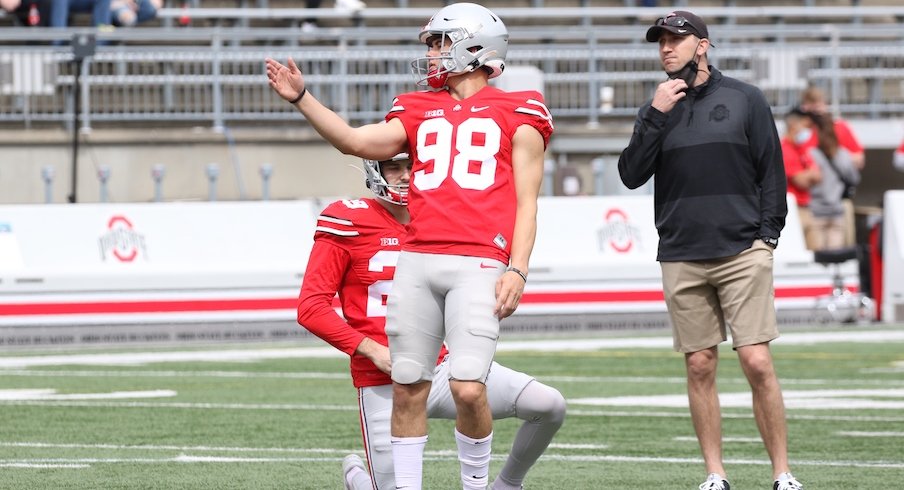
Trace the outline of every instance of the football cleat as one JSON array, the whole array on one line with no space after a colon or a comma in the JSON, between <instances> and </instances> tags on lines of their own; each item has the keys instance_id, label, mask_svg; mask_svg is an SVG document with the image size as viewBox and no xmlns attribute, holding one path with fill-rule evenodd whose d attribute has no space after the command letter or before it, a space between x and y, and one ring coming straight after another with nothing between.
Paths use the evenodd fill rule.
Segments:
<instances>
[{"instance_id":1,"label":"football cleat","mask_svg":"<svg viewBox=\"0 0 904 490\"><path fill-rule=\"evenodd\" d=\"M348 454L343 460L342 464L343 472L343 482L345 490L354 490L348 481L348 475L353 469L358 468L366 474L367 470L361 458L355 454Z\"/></svg>"},{"instance_id":2,"label":"football cleat","mask_svg":"<svg viewBox=\"0 0 904 490\"><path fill-rule=\"evenodd\" d=\"M779 475L779 478L774 481L773 490L803 490L803 485L799 481L794 478L792 474L787 472Z\"/></svg>"},{"instance_id":3,"label":"football cleat","mask_svg":"<svg viewBox=\"0 0 904 490\"><path fill-rule=\"evenodd\" d=\"M728 481L722 476L716 473L711 473L703 483L698 486L699 490L730 490L730 485Z\"/></svg>"}]
</instances>

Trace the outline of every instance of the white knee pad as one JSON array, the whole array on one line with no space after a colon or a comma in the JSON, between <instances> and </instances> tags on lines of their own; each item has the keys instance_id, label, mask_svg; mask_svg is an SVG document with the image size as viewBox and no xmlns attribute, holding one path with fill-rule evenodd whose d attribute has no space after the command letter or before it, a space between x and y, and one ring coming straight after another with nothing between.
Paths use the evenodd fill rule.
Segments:
<instances>
[{"instance_id":1,"label":"white knee pad","mask_svg":"<svg viewBox=\"0 0 904 490\"><path fill-rule=\"evenodd\" d=\"M477 381L485 384L486 382L490 366L490 364L476 358L464 356L455 358L450 357L450 377L455 380L462 381Z\"/></svg>"},{"instance_id":2,"label":"white knee pad","mask_svg":"<svg viewBox=\"0 0 904 490\"><path fill-rule=\"evenodd\" d=\"M407 385L417 383L421 381L432 381L432 368L428 373L421 364L409 359L400 359L392 363L391 372L391 377L394 382Z\"/></svg>"}]
</instances>

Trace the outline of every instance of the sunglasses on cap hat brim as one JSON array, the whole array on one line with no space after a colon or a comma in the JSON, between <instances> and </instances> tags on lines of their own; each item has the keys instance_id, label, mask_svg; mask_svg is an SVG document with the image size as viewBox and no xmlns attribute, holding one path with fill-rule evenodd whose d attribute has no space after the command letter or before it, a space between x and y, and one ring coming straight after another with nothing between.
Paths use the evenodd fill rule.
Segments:
<instances>
[{"instance_id":1,"label":"sunglasses on cap hat brim","mask_svg":"<svg viewBox=\"0 0 904 490\"><path fill-rule=\"evenodd\" d=\"M646 38L648 42L657 42L661 36L662 31L667 31L677 35L686 36L692 34L702 39L708 39L708 33L702 31L689 19L679 14L675 14L658 18L654 24L648 30L646 34Z\"/></svg>"}]
</instances>

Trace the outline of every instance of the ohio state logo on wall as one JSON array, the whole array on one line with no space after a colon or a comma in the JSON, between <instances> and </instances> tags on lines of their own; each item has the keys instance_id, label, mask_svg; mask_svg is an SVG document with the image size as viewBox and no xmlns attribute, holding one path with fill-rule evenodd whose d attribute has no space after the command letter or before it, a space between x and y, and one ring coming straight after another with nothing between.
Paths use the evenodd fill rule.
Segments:
<instances>
[{"instance_id":1,"label":"ohio state logo on wall","mask_svg":"<svg viewBox=\"0 0 904 490\"><path fill-rule=\"evenodd\" d=\"M599 250L604 253L607 249L611 249L618 253L628 253L636 246L640 249L640 234L638 228L630 224L628 215L622 210L618 208L611 208L604 214L604 223L597 232Z\"/></svg>"},{"instance_id":2,"label":"ohio state logo on wall","mask_svg":"<svg viewBox=\"0 0 904 490\"><path fill-rule=\"evenodd\" d=\"M99 247L102 260L107 261L111 256L120 262L133 262L140 254L146 259L147 252L144 235L135 231L133 225L129 219L121 215L115 215L109 219L107 225L108 231L99 237Z\"/></svg>"}]
</instances>

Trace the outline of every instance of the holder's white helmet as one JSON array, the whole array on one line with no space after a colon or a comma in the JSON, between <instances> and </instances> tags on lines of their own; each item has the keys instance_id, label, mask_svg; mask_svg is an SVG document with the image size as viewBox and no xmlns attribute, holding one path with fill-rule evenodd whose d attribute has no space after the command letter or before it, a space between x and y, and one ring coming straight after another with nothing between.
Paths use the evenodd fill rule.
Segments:
<instances>
[{"instance_id":1,"label":"holder's white helmet","mask_svg":"<svg viewBox=\"0 0 904 490\"><path fill-rule=\"evenodd\" d=\"M447 77L470 72L481 67L487 67L490 73L488 78L495 78L502 73L509 40L507 29L501 19L485 7L471 3L457 3L445 7L438 11L423 28L419 36L420 41L426 44L433 36L439 36L444 47L446 39L451 40L451 47L439 57L440 66L431 72L429 64L431 57L418 58L412 62L412 68L419 78L418 85L429 85L435 88L444 87Z\"/></svg>"},{"instance_id":2,"label":"holder's white helmet","mask_svg":"<svg viewBox=\"0 0 904 490\"><path fill-rule=\"evenodd\" d=\"M408 194L409 184L405 183L395 184L389 184L383 175L382 170L382 163L387 162L409 162L410 158L408 153L399 153L390 159L381 161L365 159L363 161L367 187L374 193L376 197L393 204L407 206L408 202Z\"/></svg>"}]
</instances>

